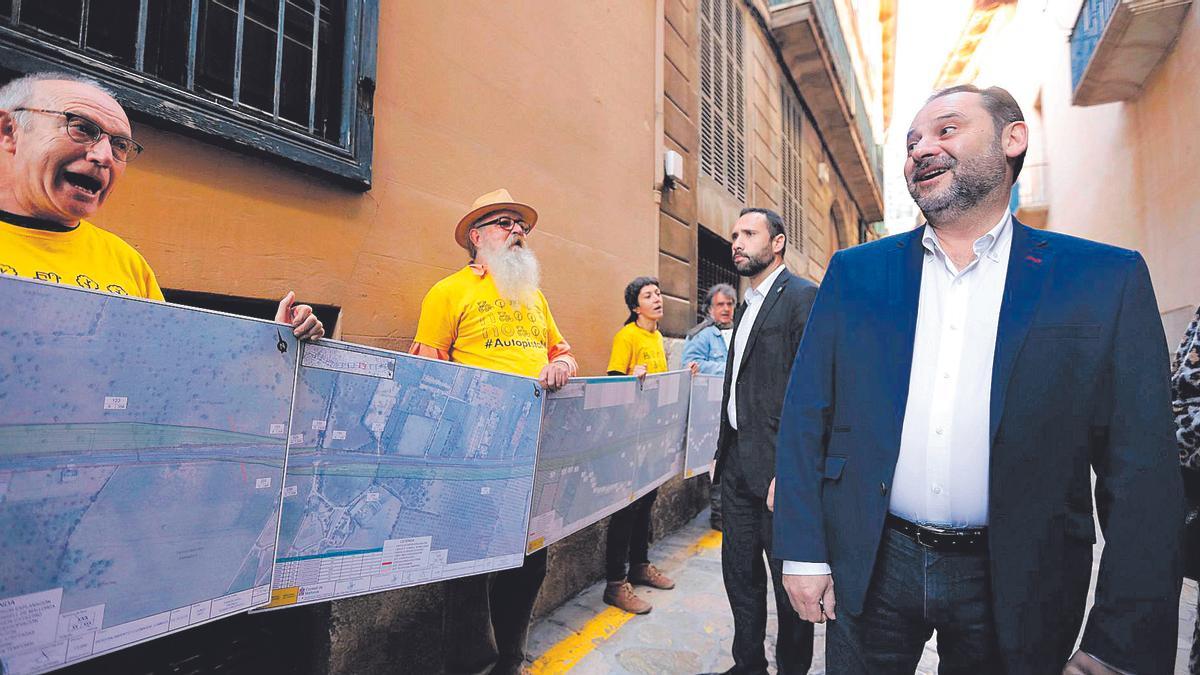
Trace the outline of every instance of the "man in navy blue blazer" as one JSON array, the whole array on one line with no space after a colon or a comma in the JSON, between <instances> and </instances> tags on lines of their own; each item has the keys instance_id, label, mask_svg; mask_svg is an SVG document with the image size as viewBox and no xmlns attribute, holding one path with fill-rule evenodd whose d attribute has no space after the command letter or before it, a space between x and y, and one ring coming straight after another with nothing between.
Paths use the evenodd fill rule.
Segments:
<instances>
[{"instance_id":1,"label":"man in navy blue blazer","mask_svg":"<svg viewBox=\"0 0 1200 675\"><path fill-rule=\"evenodd\" d=\"M778 438L774 556L784 561L784 585L801 619L828 624L826 662L830 673L913 673L929 635L937 631L941 673L1171 673L1176 652L1183 500L1172 434L1166 343L1147 267L1137 252L1025 227L1007 209L1029 140L1020 107L1005 90L964 85L935 93L917 115L908 134L905 174L910 192L927 219L925 227L837 253L828 266L791 374ZM1084 619L1094 540L1092 471L1095 503L1105 541L1095 598L1078 650L1072 653Z\"/></svg>"}]
</instances>

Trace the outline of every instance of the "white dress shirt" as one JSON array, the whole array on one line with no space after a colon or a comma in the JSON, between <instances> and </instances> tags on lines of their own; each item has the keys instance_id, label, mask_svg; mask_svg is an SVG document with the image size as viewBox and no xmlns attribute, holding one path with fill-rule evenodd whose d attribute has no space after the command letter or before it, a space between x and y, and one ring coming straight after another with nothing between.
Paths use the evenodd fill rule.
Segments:
<instances>
[{"instance_id":1,"label":"white dress shirt","mask_svg":"<svg viewBox=\"0 0 1200 675\"><path fill-rule=\"evenodd\" d=\"M768 292L784 269L782 264L757 286L748 290L745 295L744 300L746 307L733 336L734 359L727 410L728 418L731 426L734 430L738 429L736 405L737 380L747 343L757 317Z\"/></svg>"},{"instance_id":2,"label":"white dress shirt","mask_svg":"<svg viewBox=\"0 0 1200 675\"><path fill-rule=\"evenodd\" d=\"M925 247L908 395L889 506L891 513L916 523L953 527L986 526L990 446L990 398L993 360L1012 237L1011 213L1006 212L998 224L974 243L975 260L959 270L944 251L933 228L927 226L921 243ZM829 574L826 563L784 562L784 574Z\"/></svg>"},{"instance_id":3,"label":"white dress shirt","mask_svg":"<svg viewBox=\"0 0 1200 675\"><path fill-rule=\"evenodd\" d=\"M925 250L911 373L898 459L891 489L890 512L916 523L953 527L981 527L987 524L988 483L990 447L990 394L998 321L1003 297L1012 238L1011 217L1007 212L998 225L973 243L976 259L959 271L942 248L934 230L928 226L922 241Z\"/></svg>"}]
</instances>

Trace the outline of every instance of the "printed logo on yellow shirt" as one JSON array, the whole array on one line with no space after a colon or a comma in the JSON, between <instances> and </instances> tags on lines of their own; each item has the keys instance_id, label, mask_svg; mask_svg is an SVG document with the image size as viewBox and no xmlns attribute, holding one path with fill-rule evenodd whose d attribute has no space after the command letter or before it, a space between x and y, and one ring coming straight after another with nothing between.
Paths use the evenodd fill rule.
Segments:
<instances>
[{"instance_id":1,"label":"printed logo on yellow shirt","mask_svg":"<svg viewBox=\"0 0 1200 675\"><path fill-rule=\"evenodd\" d=\"M485 349L508 348L519 348L545 350L547 346L544 327L546 325L543 313L539 309L520 306L501 299L494 299L490 303L482 300L477 302L478 322L480 327Z\"/></svg>"},{"instance_id":2,"label":"printed logo on yellow shirt","mask_svg":"<svg viewBox=\"0 0 1200 675\"><path fill-rule=\"evenodd\" d=\"M668 368L661 348L657 349L652 349L648 347L642 347L637 350L637 356L635 364L639 364L646 365L650 372L665 372Z\"/></svg>"},{"instance_id":3,"label":"printed logo on yellow shirt","mask_svg":"<svg viewBox=\"0 0 1200 675\"><path fill-rule=\"evenodd\" d=\"M142 297L162 301L162 294L152 271L141 256L134 249L114 235L83 221L72 232L50 232L18 226L0 221L0 273L32 278L45 282L74 286L93 291L103 291L117 295Z\"/></svg>"},{"instance_id":4,"label":"printed logo on yellow shirt","mask_svg":"<svg viewBox=\"0 0 1200 675\"><path fill-rule=\"evenodd\" d=\"M651 332L641 328L633 321L623 327L614 337L612 352L607 370L611 372L623 372L630 375L638 365L646 366L649 373L665 372L668 368L661 334L656 330Z\"/></svg>"},{"instance_id":5,"label":"printed logo on yellow shirt","mask_svg":"<svg viewBox=\"0 0 1200 675\"><path fill-rule=\"evenodd\" d=\"M99 284L85 274L76 275L76 282L79 286L93 290L97 290L101 287Z\"/></svg>"},{"instance_id":6,"label":"printed logo on yellow shirt","mask_svg":"<svg viewBox=\"0 0 1200 675\"><path fill-rule=\"evenodd\" d=\"M91 290L101 290L101 284L85 274L80 274L75 277L75 282L78 286ZM63 280L62 276L56 272L35 270L34 276L37 280L62 284ZM113 283L103 287L107 292L118 295L129 295L128 291L121 285ZM18 276L17 270L10 265L0 264L0 273Z\"/></svg>"},{"instance_id":7,"label":"printed logo on yellow shirt","mask_svg":"<svg viewBox=\"0 0 1200 675\"><path fill-rule=\"evenodd\" d=\"M414 341L447 352L452 361L536 378L549 361L549 350L563 341L544 298L539 292L536 306L528 307L501 298L489 276L481 276L469 266L437 283L425 297Z\"/></svg>"}]
</instances>

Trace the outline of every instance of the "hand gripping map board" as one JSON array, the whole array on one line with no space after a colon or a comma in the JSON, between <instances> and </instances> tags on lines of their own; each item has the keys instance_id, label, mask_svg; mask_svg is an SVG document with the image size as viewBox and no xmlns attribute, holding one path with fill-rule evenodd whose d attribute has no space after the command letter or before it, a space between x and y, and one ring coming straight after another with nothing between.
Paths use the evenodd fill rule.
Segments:
<instances>
[{"instance_id":1,"label":"hand gripping map board","mask_svg":"<svg viewBox=\"0 0 1200 675\"><path fill-rule=\"evenodd\" d=\"M526 552L532 552L565 538L613 513L681 471L688 400L689 374L685 371L648 375L643 383L632 377L573 378L561 390L549 394L544 415Z\"/></svg>"},{"instance_id":2,"label":"hand gripping map board","mask_svg":"<svg viewBox=\"0 0 1200 675\"><path fill-rule=\"evenodd\" d=\"M268 602L292 391L295 381L298 345L287 328L272 323L0 275L0 410L0 660L4 674L40 673L260 605Z\"/></svg>"},{"instance_id":3,"label":"hand gripping map board","mask_svg":"<svg viewBox=\"0 0 1200 675\"><path fill-rule=\"evenodd\" d=\"M707 473L715 455L720 428L724 376L715 375L695 375L691 384L684 478L689 478Z\"/></svg>"},{"instance_id":4,"label":"hand gripping map board","mask_svg":"<svg viewBox=\"0 0 1200 675\"><path fill-rule=\"evenodd\" d=\"M334 341L304 343L293 411L293 422L270 610L522 566L525 538L544 397L534 379Z\"/></svg>"}]
</instances>

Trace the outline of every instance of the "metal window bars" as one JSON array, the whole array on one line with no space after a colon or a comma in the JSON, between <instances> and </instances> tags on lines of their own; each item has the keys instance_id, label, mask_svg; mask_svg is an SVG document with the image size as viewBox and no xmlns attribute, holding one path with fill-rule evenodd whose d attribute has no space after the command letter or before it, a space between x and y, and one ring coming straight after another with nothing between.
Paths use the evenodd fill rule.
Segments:
<instances>
[{"instance_id":1,"label":"metal window bars","mask_svg":"<svg viewBox=\"0 0 1200 675\"><path fill-rule=\"evenodd\" d=\"M698 250L696 314L697 322L706 319L704 304L705 296L710 288L719 283L726 283L738 290L740 278L732 262L730 243L719 236L702 227L698 231L697 246Z\"/></svg>"},{"instance_id":2,"label":"metal window bars","mask_svg":"<svg viewBox=\"0 0 1200 675\"><path fill-rule=\"evenodd\" d=\"M41 0L0 0L0 24L49 44L58 50L89 56L285 128L342 147L349 146L353 119L353 84L357 74L356 50L345 48L357 40L359 2L341 0L75 0L71 2L45 2Z\"/></svg>"}]
</instances>

